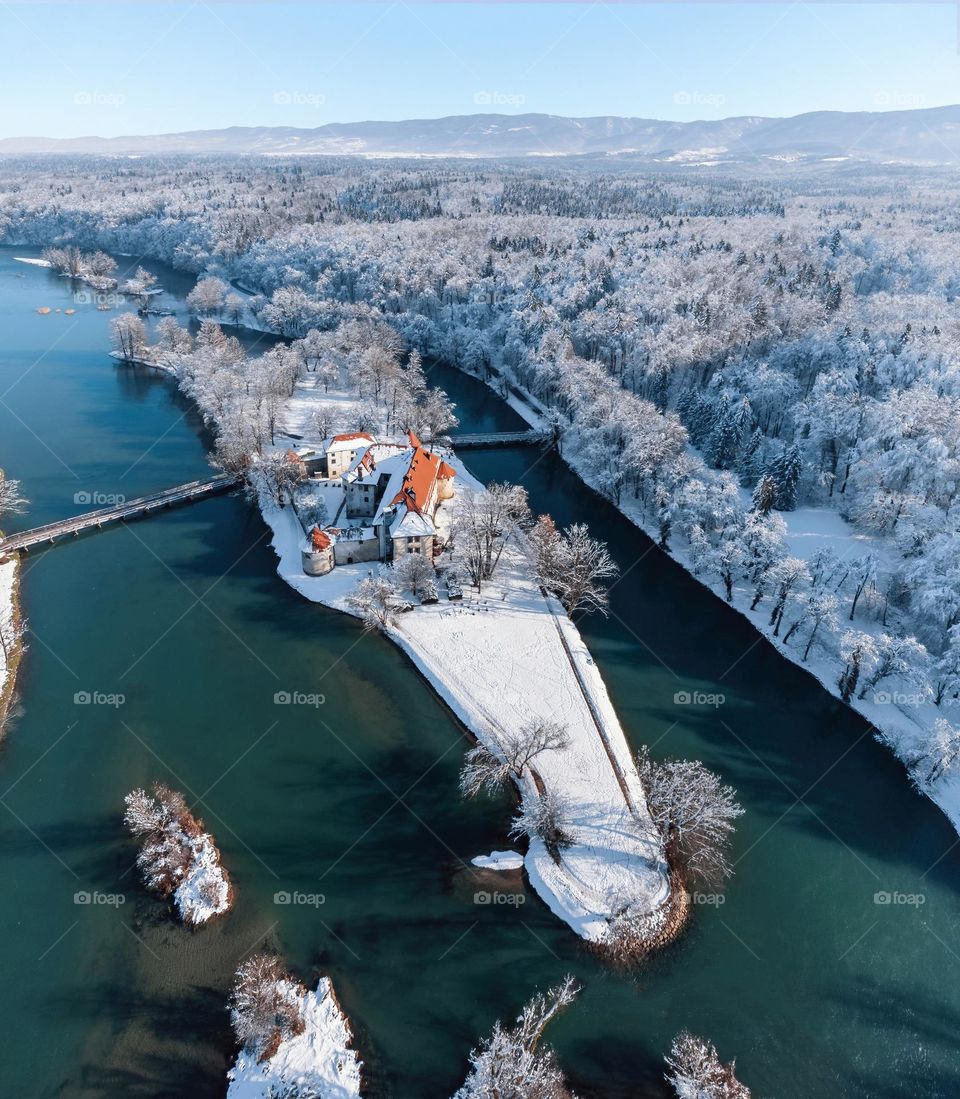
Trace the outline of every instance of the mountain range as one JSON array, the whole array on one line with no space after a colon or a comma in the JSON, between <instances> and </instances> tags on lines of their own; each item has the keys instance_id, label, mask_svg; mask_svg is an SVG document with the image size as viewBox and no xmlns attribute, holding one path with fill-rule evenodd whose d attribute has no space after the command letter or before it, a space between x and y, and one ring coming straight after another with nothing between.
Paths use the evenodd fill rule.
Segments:
<instances>
[{"instance_id":1,"label":"mountain range","mask_svg":"<svg viewBox=\"0 0 960 1099\"><path fill-rule=\"evenodd\" d=\"M352 155L374 157L498 157L614 156L696 163L772 159L782 161L850 160L948 165L960 161L960 104L935 108L868 112L817 111L786 118L746 116L710 121L674 122L618 116L575 118L546 114L477 114L420 120L332 123L312 128L256 126L138 136L57 138L15 137L0 139L0 154L86 154L132 156L186 154L275 155Z\"/></svg>"}]
</instances>

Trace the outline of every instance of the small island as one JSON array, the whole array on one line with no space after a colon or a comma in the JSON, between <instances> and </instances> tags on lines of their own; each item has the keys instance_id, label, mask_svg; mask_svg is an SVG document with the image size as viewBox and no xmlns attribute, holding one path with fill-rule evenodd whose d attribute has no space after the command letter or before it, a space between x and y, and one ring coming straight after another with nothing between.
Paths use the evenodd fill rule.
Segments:
<instances>
[{"instance_id":1,"label":"small island","mask_svg":"<svg viewBox=\"0 0 960 1099\"><path fill-rule=\"evenodd\" d=\"M181 793L159 783L154 785L151 796L142 789L135 789L126 795L124 822L131 834L143 842L136 861L147 888L162 897L172 897L177 916L190 928L198 927L229 911L233 904L233 888L212 835L203 831L203 825L192 813Z\"/></svg>"},{"instance_id":2,"label":"small island","mask_svg":"<svg viewBox=\"0 0 960 1099\"><path fill-rule=\"evenodd\" d=\"M284 968L278 957L260 952L244 960L238 968L231 998L231 1019L240 1050L235 1063L228 1073L227 1099L296 1099L307 1096L322 1096L341 1099L360 1095L360 1061L353 1047L349 1023L337 999L331 980L322 976L315 991L310 991Z\"/></svg>"}]
</instances>

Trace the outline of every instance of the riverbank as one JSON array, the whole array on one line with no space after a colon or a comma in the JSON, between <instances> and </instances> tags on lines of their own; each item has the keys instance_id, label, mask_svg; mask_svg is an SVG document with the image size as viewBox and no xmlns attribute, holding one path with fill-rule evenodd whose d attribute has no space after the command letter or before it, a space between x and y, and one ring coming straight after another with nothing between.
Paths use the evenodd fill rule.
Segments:
<instances>
[{"instance_id":1,"label":"riverbank","mask_svg":"<svg viewBox=\"0 0 960 1099\"><path fill-rule=\"evenodd\" d=\"M669 873L629 748L601 677L578 632L558 603L542 594L523 551L508 544L495 577L478 593L468 589L461 601L418 606L384 631L405 653L459 719L485 745L496 752L504 734L537 720L563 724L571 740L568 749L544 752L524 775L525 795L537 797L538 783L566 802L572 844L553 857L540 839L531 840L524 862L530 882L549 908L584 939L601 944L608 936L609 921L624 908L649 916L665 908L670 898ZM280 577L309 600L353 614L346 600L359 581L378 566L345 565L322 577L305 576L301 565L302 529L292 508L265 507L263 516L272 529ZM458 495L444 508L454 508L464 494L484 489L452 455Z\"/></svg>"},{"instance_id":2,"label":"riverbank","mask_svg":"<svg viewBox=\"0 0 960 1099\"><path fill-rule=\"evenodd\" d=\"M754 590L743 581L733 583L733 598L727 601L720 580L713 582L695 569L688 546L678 546L675 541L666 548L655 546L676 561L700 584L747 619L758 633L792 664L809 673L831 695L871 723L877 739L887 746L908 771L929 739L935 720L952 715L929 700L919 702L917 685L895 675L883 681L881 687L861 699L855 695L844 701L838 681L843 668L816 640L806 661L802 649L789 646L782 636L774 636L768 601L753 609ZM811 563L818 551L832 549L840 559L849 559L869 551L883 560L886 552L881 539L864 536L831 508L802 508L781 514L787 525L786 544L791 554ZM960 776L945 776L933 787L922 790L944 813L954 828L960 834ZM608 500L597 478L591 478L576 436L566 438L559 456L583 483ZM534 428L544 427L545 409L530 395L512 383L509 387L509 405ZM653 542L658 544L660 530L644 516L640 508L623 499L609 502ZM856 628L878 639L885 632L879 624L857 620ZM733 654L727 675L745 654ZM495 377L485 382L500 396ZM902 708L901 699L910 709Z\"/></svg>"},{"instance_id":3,"label":"riverbank","mask_svg":"<svg viewBox=\"0 0 960 1099\"><path fill-rule=\"evenodd\" d=\"M5 636L9 633L12 641L0 646L0 741L3 736L15 689L17 673L23 650L23 643L19 637L20 609L20 556L15 554L5 561L0 562L0 626Z\"/></svg>"}]
</instances>

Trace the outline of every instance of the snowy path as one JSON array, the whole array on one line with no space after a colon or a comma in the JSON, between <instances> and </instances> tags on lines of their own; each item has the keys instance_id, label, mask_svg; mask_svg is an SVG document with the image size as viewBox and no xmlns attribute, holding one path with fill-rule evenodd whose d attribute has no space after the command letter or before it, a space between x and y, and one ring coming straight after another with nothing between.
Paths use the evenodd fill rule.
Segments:
<instances>
[{"instance_id":1,"label":"snowy path","mask_svg":"<svg viewBox=\"0 0 960 1099\"><path fill-rule=\"evenodd\" d=\"M19 557L15 555L0 564L0 627L6 635L15 613L14 596L19 567ZM0 644L0 725L2 725L6 701L12 689L13 684L7 682L8 670L3 646Z\"/></svg>"},{"instance_id":2,"label":"snowy path","mask_svg":"<svg viewBox=\"0 0 960 1099\"><path fill-rule=\"evenodd\" d=\"M559 792L569 804L573 844L556 863L539 841L531 844L524 861L531 883L552 910L585 938L599 941L605 934L607 917L628 901L642 910L653 911L669 898L668 870L660 857L659 837L646 809L645 797L625 738L602 681L577 630L565 615L558 619L571 653L563 645L552 610L533 578L525 557L512 547L505 552L498 574L480 593L466 592L462 603L441 602L407 613L390 633L467 727L483 742L495 745L499 734L539 718L563 723L572 739L569 749L543 753L534 764L546 788ZM279 558L278 574L307 598L343 610L345 597L372 565L339 566L327 577L307 578L300 564L301 529L291 509L265 511ZM457 492L482 488L457 462ZM588 691L608 744L604 742L584 692ZM624 786L636 811L629 809Z\"/></svg>"}]
</instances>

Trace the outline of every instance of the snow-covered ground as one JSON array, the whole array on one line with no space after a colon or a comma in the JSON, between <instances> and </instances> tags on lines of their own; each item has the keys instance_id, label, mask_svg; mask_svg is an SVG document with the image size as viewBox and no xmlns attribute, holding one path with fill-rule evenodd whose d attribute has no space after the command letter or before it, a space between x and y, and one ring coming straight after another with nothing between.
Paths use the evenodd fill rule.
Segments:
<instances>
[{"instance_id":1,"label":"snow-covered ground","mask_svg":"<svg viewBox=\"0 0 960 1099\"><path fill-rule=\"evenodd\" d=\"M929 701L918 701L918 687L892 675L864 699L852 698L848 703L874 726L879 736L907 767L927 741L936 719L951 715ZM790 554L811 562L819 550L830 549L842 560L850 560L868 553L876 558L879 577L894 570L897 558L883 537L867 534L846 521L836 509L825 507L802 507L780 514L787 524L786 545ZM788 659L809 671L834 696L840 698L839 678L842 670L836 655L816 640L806 661L802 659L804 646L789 646L771 632L769 601L762 602L756 610L750 610L754 592L744 583L735 585L732 604ZM956 830L960 833L960 775L942 777L926 794L943 810ZM533 427L542 427L543 418L532 395L528 401L515 386L508 403ZM667 552L719 598L724 598L720 582L713 583L694 571L687 548L674 539ZM579 455L576 439L566 440L562 452L563 461L586 483L601 493L602 487L592 481ZM627 497L616 505L620 512L656 542L660 534ZM860 615L850 625L877 638L885 631L881 624ZM750 507L750 494L742 490L744 505Z\"/></svg>"},{"instance_id":2,"label":"snow-covered ground","mask_svg":"<svg viewBox=\"0 0 960 1099\"><path fill-rule=\"evenodd\" d=\"M204 833L196 837L185 837L185 843L191 848L192 858L189 868L183 880L174 892L174 900L179 914L185 923L191 926L199 926L228 911L232 904L232 893L227 875L220 862L220 854L211 835Z\"/></svg>"},{"instance_id":3,"label":"snow-covered ground","mask_svg":"<svg viewBox=\"0 0 960 1099\"><path fill-rule=\"evenodd\" d=\"M276 1053L267 1061L259 1062L248 1051L241 1051L228 1074L227 1099L268 1099L283 1094L300 1094L331 1099L346 1099L360 1095L360 1060L351 1046L352 1037L347 1019L337 1000L330 979L321 977L315 992L308 992L299 999L305 1028L301 1034L282 1041Z\"/></svg>"},{"instance_id":4,"label":"snow-covered ground","mask_svg":"<svg viewBox=\"0 0 960 1099\"><path fill-rule=\"evenodd\" d=\"M479 594L467 589L461 603L441 601L398 616L388 635L404 650L465 725L483 742L495 749L500 735L538 719L564 724L572 742L567 750L543 752L534 765L546 788L560 794L569 805L572 843L555 862L539 840L531 842L524 861L531 883L550 908L583 937L597 942L605 937L608 917L628 903L638 911L653 912L669 899L668 868L662 859L658 832L647 811L645 796L622 730L602 680L580 636L558 603L543 596L524 553L509 545L496 575ZM273 530L279 575L308 599L349 612L345 600L358 581L380 566L368 564L337 567L325 577L307 577L301 569L302 528L292 508L267 508L263 514ZM483 489L456 458L449 457L457 472L455 497L443 509L455 508L464 493Z\"/></svg>"},{"instance_id":5,"label":"snow-covered ground","mask_svg":"<svg viewBox=\"0 0 960 1099\"><path fill-rule=\"evenodd\" d=\"M14 598L19 566L19 557L15 556L0 564L0 628L6 631L16 612ZM3 646L0 646L0 726L3 720L6 700L11 692L12 684L7 682L8 670Z\"/></svg>"},{"instance_id":6,"label":"snow-covered ground","mask_svg":"<svg viewBox=\"0 0 960 1099\"><path fill-rule=\"evenodd\" d=\"M907 767L928 741L935 720L949 715L930 701L921 701L916 684L891 675L863 699L852 697L848 704L872 724L879 736ZM777 513L787 522L786 544L790 553L810 563L820 550L830 549L842 560L850 560L868 553L877 558L878 576L893 570L896 558L882 537L869 536L846 521L835 509L824 507L801 507L792 512ZM843 667L835 651L827 649L820 639L815 641L805 662L803 658L804 643L785 644L783 637L773 637L768 599L751 611L754 591L745 581L734 584L732 606L751 621L758 631L788 659L811 673L834 697L841 698L839 680ZM960 833L960 776L947 775L925 792L946 814L956 830ZM720 584L694 571L688 547L673 538L668 553L718 597L725 598ZM882 624L861 614L852 622L846 622L848 608L838 608L842 623L877 638L886 632ZM658 531L627 498L616 507L651 538L657 541ZM600 491L600 486L592 483L574 444L564 447L563 459L585 482Z\"/></svg>"}]
</instances>

